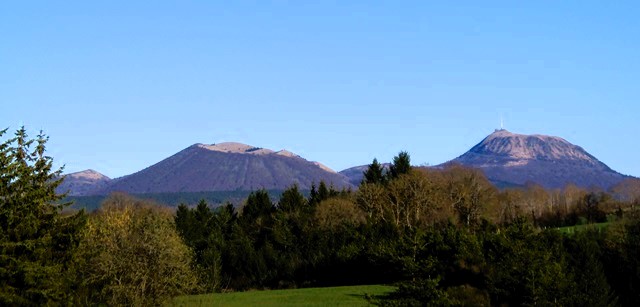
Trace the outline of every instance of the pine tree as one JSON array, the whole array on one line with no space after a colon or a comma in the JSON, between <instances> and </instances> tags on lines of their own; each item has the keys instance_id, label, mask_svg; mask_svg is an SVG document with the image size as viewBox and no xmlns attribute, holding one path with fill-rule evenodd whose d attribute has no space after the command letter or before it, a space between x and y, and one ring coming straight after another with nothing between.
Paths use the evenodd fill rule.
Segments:
<instances>
[{"instance_id":1,"label":"pine tree","mask_svg":"<svg viewBox=\"0 0 640 307\"><path fill-rule=\"evenodd\" d=\"M323 181L321 181L318 190L318 197L319 201L322 201L328 199L330 196L330 191L325 182Z\"/></svg>"},{"instance_id":2,"label":"pine tree","mask_svg":"<svg viewBox=\"0 0 640 307\"><path fill-rule=\"evenodd\" d=\"M34 139L29 139L24 126L16 132L14 137L0 144L0 305L43 305L58 304L68 299L69 293L66 289L67 268L72 256L71 252L76 245L81 229L86 221L84 211L64 217L59 212L69 204L56 204L63 196L56 193L55 189L62 181L61 175L62 169L53 170L52 158L45 155L45 146L48 139L42 132ZM7 129L0 131L0 138L6 133Z\"/></svg>"},{"instance_id":3,"label":"pine tree","mask_svg":"<svg viewBox=\"0 0 640 307\"><path fill-rule=\"evenodd\" d=\"M302 194L299 190L298 186L294 184L294 185L283 192L280 199L278 203L278 208L283 211L288 212L300 211L306 207L306 200Z\"/></svg>"},{"instance_id":4,"label":"pine tree","mask_svg":"<svg viewBox=\"0 0 640 307\"><path fill-rule=\"evenodd\" d=\"M409 154L405 151L401 151L398 155L393 158L393 162L389 169L388 175L390 179L397 179L400 175L409 173L411 171L410 158Z\"/></svg>"},{"instance_id":5,"label":"pine tree","mask_svg":"<svg viewBox=\"0 0 640 307\"><path fill-rule=\"evenodd\" d=\"M316 187L315 182L313 182L311 188L309 198L308 197L308 202L310 206L314 206L318 204L320 201L318 191Z\"/></svg>"},{"instance_id":6,"label":"pine tree","mask_svg":"<svg viewBox=\"0 0 640 307\"><path fill-rule=\"evenodd\" d=\"M174 220L177 229L179 233L186 242L192 241L193 235L193 231L194 221L193 212L183 202L178 206Z\"/></svg>"},{"instance_id":7,"label":"pine tree","mask_svg":"<svg viewBox=\"0 0 640 307\"><path fill-rule=\"evenodd\" d=\"M364 177L362 183L383 183L385 179L383 172L383 168L381 164L378 162L376 158L374 158L372 164L370 164L368 168L364 173Z\"/></svg>"},{"instance_id":8,"label":"pine tree","mask_svg":"<svg viewBox=\"0 0 640 307\"><path fill-rule=\"evenodd\" d=\"M268 216L276 210L271 200L267 191L263 189L256 191L252 192L248 197L245 205L242 209L241 219L245 222L254 221L259 218Z\"/></svg>"}]
</instances>

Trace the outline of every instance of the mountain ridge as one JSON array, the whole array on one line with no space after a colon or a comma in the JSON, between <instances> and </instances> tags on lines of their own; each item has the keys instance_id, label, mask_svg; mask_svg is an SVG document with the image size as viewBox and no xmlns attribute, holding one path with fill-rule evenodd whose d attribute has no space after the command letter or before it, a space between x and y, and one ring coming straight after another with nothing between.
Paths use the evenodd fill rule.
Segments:
<instances>
[{"instance_id":1,"label":"mountain ridge","mask_svg":"<svg viewBox=\"0 0 640 307\"><path fill-rule=\"evenodd\" d=\"M358 186L368 165L357 166L336 172L319 162L309 161L294 153L284 149L278 151L235 142L226 142L216 144L196 143L161 161L132 174L111 179L93 170L88 170L65 175L65 180L57 191L62 192L70 191L70 196L105 194L115 191L134 193L162 193L269 189L283 189L297 183L301 189L309 189L312 183L322 180L339 188ZM531 183L539 184L546 188L562 188L570 183L587 188L596 187L608 189L626 178L633 178L616 172L582 148L560 137L537 134L529 135L513 133L499 128L486 137L468 151L458 157L433 168L438 168L454 163L482 170L490 181L499 186L521 186Z\"/></svg>"}]
</instances>

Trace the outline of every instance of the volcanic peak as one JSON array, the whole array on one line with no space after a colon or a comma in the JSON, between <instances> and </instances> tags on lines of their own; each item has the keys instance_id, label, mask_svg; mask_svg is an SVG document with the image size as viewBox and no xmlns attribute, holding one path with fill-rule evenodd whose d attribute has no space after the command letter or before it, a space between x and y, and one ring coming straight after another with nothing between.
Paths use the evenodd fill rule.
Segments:
<instances>
[{"instance_id":1,"label":"volcanic peak","mask_svg":"<svg viewBox=\"0 0 640 307\"><path fill-rule=\"evenodd\" d=\"M503 129L497 130L471 149L469 152L477 154L501 156L519 160L573 160L586 161L592 164L597 164L599 161L580 147L572 144L560 137L541 135L537 134L533 135L516 134Z\"/></svg>"}]
</instances>

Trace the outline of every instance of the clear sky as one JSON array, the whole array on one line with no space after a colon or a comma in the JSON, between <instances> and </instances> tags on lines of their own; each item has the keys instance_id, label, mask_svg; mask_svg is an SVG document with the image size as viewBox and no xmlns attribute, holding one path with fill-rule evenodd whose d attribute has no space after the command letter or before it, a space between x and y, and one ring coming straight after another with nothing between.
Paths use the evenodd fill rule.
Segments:
<instances>
[{"instance_id":1,"label":"clear sky","mask_svg":"<svg viewBox=\"0 0 640 307\"><path fill-rule=\"evenodd\" d=\"M374 157L387 162L402 149L410 152L414 164L438 164L459 156L499 126L502 115L507 129L517 133L558 135L582 147L618 172L640 176L640 127L640 6L637 1L435 1L272 1L98 1L4 1L0 3L0 125L14 131L23 124L34 136L41 129L50 136L48 151L67 173L92 168L113 178L136 172L193 144L235 141L277 150L287 149L337 170L369 163Z\"/></svg>"}]
</instances>

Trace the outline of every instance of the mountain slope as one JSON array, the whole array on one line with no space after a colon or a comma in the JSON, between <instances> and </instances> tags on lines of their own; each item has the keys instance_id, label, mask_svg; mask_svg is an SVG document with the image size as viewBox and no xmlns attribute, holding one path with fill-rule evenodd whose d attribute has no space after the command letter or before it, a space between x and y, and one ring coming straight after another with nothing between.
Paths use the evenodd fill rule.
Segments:
<instances>
[{"instance_id":1,"label":"mountain slope","mask_svg":"<svg viewBox=\"0 0 640 307\"><path fill-rule=\"evenodd\" d=\"M302 189L309 189L313 181L317 183L322 180L339 188L351 186L345 177L316 162L310 162L288 151L275 151L238 143L222 143L213 145L195 144L160 162L136 173L114 180L111 184L96 193L101 194L106 194L113 191L121 191L131 193L157 193L215 191L250 190L263 188L268 189L284 189L295 183Z\"/></svg>"},{"instance_id":2,"label":"mountain slope","mask_svg":"<svg viewBox=\"0 0 640 307\"><path fill-rule=\"evenodd\" d=\"M580 147L572 144L562 138L542 135L527 135L517 134L504 130L497 130L467 152L451 162L482 169L490 180L501 185L523 185L529 182L537 183L548 188L561 188L571 183L581 187L600 187L606 189L618 183L626 177L613 170Z\"/></svg>"},{"instance_id":3,"label":"mountain slope","mask_svg":"<svg viewBox=\"0 0 640 307\"><path fill-rule=\"evenodd\" d=\"M68 196L78 196L91 194L92 192L103 188L107 186L111 180L110 178L92 169L82 171L64 175L64 181L56 188L57 193L68 193Z\"/></svg>"}]
</instances>

